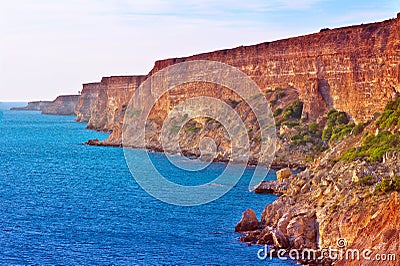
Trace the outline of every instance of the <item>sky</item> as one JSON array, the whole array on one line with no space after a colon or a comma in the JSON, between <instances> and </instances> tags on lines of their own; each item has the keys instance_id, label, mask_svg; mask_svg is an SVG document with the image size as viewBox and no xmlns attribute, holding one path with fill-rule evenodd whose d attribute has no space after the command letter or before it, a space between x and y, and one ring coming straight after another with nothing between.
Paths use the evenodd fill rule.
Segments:
<instances>
[{"instance_id":1,"label":"sky","mask_svg":"<svg viewBox=\"0 0 400 266\"><path fill-rule=\"evenodd\" d=\"M203 52L254 44L317 32L321 29L379 21L395 17L400 8L400 0L335 0L248 0L244 1L224 0L41 0L0 0L0 101L18 101L53 100L56 96L66 94L77 94L82 88L82 83L99 81L103 76L145 74L151 70L156 60L191 55Z\"/></svg>"}]
</instances>

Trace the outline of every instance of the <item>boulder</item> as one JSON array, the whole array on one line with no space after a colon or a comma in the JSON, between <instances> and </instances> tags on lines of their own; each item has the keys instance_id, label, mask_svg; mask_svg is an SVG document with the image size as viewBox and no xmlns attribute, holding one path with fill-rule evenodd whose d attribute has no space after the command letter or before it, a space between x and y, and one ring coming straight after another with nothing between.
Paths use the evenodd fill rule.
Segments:
<instances>
[{"instance_id":1,"label":"boulder","mask_svg":"<svg viewBox=\"0 0 400 266\"><path fill-rule=\"evenodd\" d=\"M289 177L292 175L290 168L286 168L279 170L276 174L278 182L283 182Z\"/></svg>"},{"instance_id":2,"label":"boulder","mask_svg":"<svg viewBox=\"0 0 400 266\"><path fill-rule=\"evenodd\" d=\"M263 181L255 187L254 192L260 194L269 194L282 195L287 189L287 182L283 183L279 183L278 181Z\"/></svg>"},{"instance_id":3,"label":"boulder","mask_svg":"<svg viewBox=\"0 0 400 266\"><path fill-rule=\"evenodd\" d=\"M260 223L257 218L255 213L252 209L248 209L242 213L242 218L239 222L235 227L235 232L240 232L251 231L256 229L259 227Z\"/></svg>"},{"instance_id":4,"label":"boulder","mask_svg":"<svg viewBox=\"0 0 400 266\"><path fill-rule=\"evenodd\" d=\"M272 230L272 235L273 241L275 246L279 248L289 248L290 244L289 240L286 238L282 231L278 230L274 230L273 232Z\"/></svg>"}]
</instances>

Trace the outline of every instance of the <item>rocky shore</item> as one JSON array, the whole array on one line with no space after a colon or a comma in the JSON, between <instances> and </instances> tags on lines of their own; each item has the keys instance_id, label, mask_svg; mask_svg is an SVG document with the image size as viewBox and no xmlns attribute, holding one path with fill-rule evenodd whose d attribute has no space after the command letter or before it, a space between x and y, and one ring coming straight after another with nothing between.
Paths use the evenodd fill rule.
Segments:
<instances>
[{"instance_id":1,"label":"rocky shore","mask_svg":"<svg viewBox=\"0 0 400 266\"><path fill-rule=\"evenodd\" d=\"M400 97L396 101L390 102L381 116L372 122L359 134L347 136L341 141L333 145L317 159L308 169L295 175L289 173L287 169L277 174L278 180L274 182L263 182L256 188L261 193L281 194L274 203L266 206L261 215L260 222L252 210L246 210L234 230L243 234L239 241L263 245L269 245L275 249L296 250L314 249L318 252L330 248L345 251L356 249L361 252L366 249L370 250L369 260L361 256L360 260L343 257L334 259L326 257L321 260L299 260L304 263L320 265L376 265L375 256L391 256L398 260L385 261L385 265L397 265L400 257L400 197L400 115L394 113L400 111ZM348 160L347 157L355 150L362 150L366 147L370 148L367 152L361 153L354 159ZM385 138L380 139L380 134L385 134ZM393 114L390 119L385 113ZM376 143L376 148L370 143ZM379 157L373 157L379 152Z\"/></svg>"}]
</instances>

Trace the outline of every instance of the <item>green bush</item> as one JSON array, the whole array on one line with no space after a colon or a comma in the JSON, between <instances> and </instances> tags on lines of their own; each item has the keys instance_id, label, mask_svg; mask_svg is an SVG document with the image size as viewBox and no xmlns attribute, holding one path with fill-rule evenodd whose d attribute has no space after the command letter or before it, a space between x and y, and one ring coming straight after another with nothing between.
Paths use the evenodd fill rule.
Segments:
<instances>
[{"instance_id":1,"label":"green bush","mask_svg":"<svg viewBox=\"0 0 400 266\"><path fill-rule=\"evenodd\" d=\"M394 191L400 192L400 178L397 176L392 177L394 178L384 178L375 188L375 192L381 192L386 193Z\"/></svg>"},{"instance_id":2,"label":"green bush","mask_svg":"<svg viewBox=\"0 0 400 266\"><path fill-rule=\"evenodd\" d=\"M380 129L385 129L390 128L394 126L400 126L400 97L399 97L393 101L390 101L386 106L384 111L380 117L379 118L377 124L379 125Z\"/></svg>"},{"instance_id":3,"label":"green bush","mask_svg":"<svg viewBox=\"0 0 400 266\"><path fill-rule=\"evenodd\" d=\"M303 104L301 101L297 100L295 100L288 106L283 110L283 114L282 115L284 119L289 119L291 118L296 119L300 119L301 117L302 112L303 108Z\"/></svg>"},{"instance_id":4,"label":"green bush","mask_svg":"<svg viewBox=\"0 0 400 266\"><path fill-rule=\"evenodd\" d=\"M329 141L333 142L337 142L341 140L345 137L349 135L352 131L355 126L354 122L350 124L340 125L333 128L332 133L332 134Z\"/></svg>"},{"instance_id":5,"label":"green bush","mask_svg":"<svg viewBox=\"0 0 400 266\"><path fill-rule=\"evenodd\" d=\"M317 126L319 125L314 122L311 122L308 126L307 128L308 132L313 133L311 134L316 134L317 131L319 127Z\"/></svg>"},{"instance_id":6,"label":"green bush","mask_svg":"<svg viewBox=\"0 0 400 266\"><path fill-rule=\"evenodd\" d=\"M375 136L367 135L362 146L360 147L350 149L343 154L340 158L342 160L351 161L357 158L366 158L370 162L381 162L383 159L383 157L387 152L400 151L400 134L394 134L389 131L383 131Z\"/></svg>"},{"instance_id":7,"label":"green bush","mask_svg":"<svg viewBox=\"0 0 400 266\"><path fill-rule=\"evenodd\" d=\"M359 135L364 130L365 124L361 123L357 123L359 124L356 124L353 130L353 135Z\"/></svg>"},{"instance_id":8,"label":"green bush","mask_svg":"<svg viewBox=\"0 0 400 266\"><path fill-rule=\"evenodd\" d=\"M283 110L281 108L277 108L273 113L274 117L276 117L282 114Z\"/></svg>"},{"instance_id":9,"label":"green bush","mask_svg":"<svg viewBox=\"0 0 400 266\"><path fill-rule=\"evenodd\" d=\"M368 175L360 179L357 183L359 185L367 185L369 186L374 184L374 177L372 175Z\"/></svg>"},{"instance_id":10,"label":"green bush","mask_svg":"<svg viewBox=\"0 0 400 266\"><path fill-rule=\"evenodd\" d=\"M283 125L284 125L290 128L292 128L296 126L299 126L299 122L297 121L284 121L280 124Z\"/></svg>"},{"instance_id":11,"label":"green bush","mask_svg":"<svg viewBox=\"0 0 400 266\"><path fill-rule=\"evenodd\" d=\"M345 112L342 112L334 110L330 110L327 114L327 122L325 127L322 133L322 139L325 141L331 142L335 142L339 141L351 133L356 124L353 123L349 124L349 118Z\"/></svg>"}]
</instances>

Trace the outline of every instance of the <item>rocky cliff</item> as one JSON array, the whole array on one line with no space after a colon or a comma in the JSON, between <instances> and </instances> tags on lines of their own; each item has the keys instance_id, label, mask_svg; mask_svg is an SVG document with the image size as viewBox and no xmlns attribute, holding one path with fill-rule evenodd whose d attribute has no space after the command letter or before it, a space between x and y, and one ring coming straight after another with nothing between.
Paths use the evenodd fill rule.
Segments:
<instances>
[{"instance_id":1,"label":"rocky cliff","mask_svg":"<svg viewBox=\"0 0 400 266\"><path fill-rule=\"evenodd\" d=\"M87 129L92 129L109 132L113 130L118 120L122 119L125 109L135 90L145 78L145 76L114 76L110 77L105 77L98 83L94 83L84 84L81 96L76 107L77 121L82 122L88 122Z\"/></svg>"},{"instance_id":2,"label":"rocky cliff","mask_svg":"<svg viewBox=\"0 0 400 266\"><path fill-rule=\"evenodd\" d=\"M80 95L62 95L64 96L59 96L42 110L42 114L57 115L75 115L75 109Z\"/></svg>"},{"instance_id":3,"label":"rocky cliff","mask_svg":"<svg viewBox=\"0 0 400 266\"><path fill-rule=\"evenodd\" d=\"M37 111L41 111L45 109L48 105L52 103L51 101L36 101L32 102L29 102L27 106L23 107L14 107L10 109L12 110L26 110Z\"/></svg>"},{"instance_id":4,"label":"rocky cliff","mask_svg":"<svg viewBox=\"0 0 400 266\"><path fill-rule=\"evenodd\" d=\"M238 68L251 77L263 91L272 90L277 87L293 87L299 91L300 98L304 103L304 116L315 120L331 108L346 112L357 121L366 121L376 112L381 111L394 92L400 92L399 84L400 78L399 69L400 51L400 15L398 18L381 22L321 31L315 34L249 46L206 53L183 58L177 58L157 61L150 75L164 68L177 63L193 60L210 60L222 62Z\"/></svg>"},{"instance_id":5,"label":"rocky cliff","mask_svg":"<svg viewBox=\"0 0 400 266\"><path fill-rule=\"evenodd\" d=\"M237 67L253 79L262 90L270 103L274 103L273 110L285 108L296 99L302 102L301 119L307 123L315 120L322 128L324 124L323 118L328 110L333 109L346 112L353 121L360 122L367 121L376 113L382 111L386 103L399 92L400 31L399 29L400 17L381 22L322 31L315 34L255 45L206 53L183 58L177 58L157 61L148 76L160 70L177 63L194 60L210 60L217 61ZM161 149L159 134L162 122L169 110L184 100L197 95L203 95L223 99L227 104L238 103L235 107L239 114L247 114L242 99L227 90L221 94L218 88L211 88L208 84L198 85L186 86L186 90L178 87L160 99L152 114L149 122L154 124L154 129L149 138L149 147L157 150ZM105 91L99 90L100 95L96 114L89 121L89 128L114 130L108 140L100 144L121 146L121 134L122 114L114 129L110 121L116 121L112 109L123 110L123 105L117 106L113 103L109 105ZM210 134L215 139L220 139L220 159L227 159L229 155L224 147L230 146L223 139L222 133L216 133L209 129L213 127L208 120L190 121L197 130L182 136L182 151L191 154L199 154L195 139ZM287 130L283 127L277 129L282 133L278 143L278 155L277 160L286 163L297 158L290 153L290 139L296 136L295 131ZM302 161L314 159L314 148L301 146L297 151ZM259 148L257 130L250 127L255 119L242 117L252 133L254 152ZM290 95L286 101L283 96Z\"/></svg>"},{"instance_id":6,"label":"rocky cliff","mask_svg":"<svg viewBox=\"0 0 400 266\"><path fill-rule=\"evenodd\" d=\"M101 88L101 84L102 83L99 82L95 83L91 83L83 84L83 88L81 92L81 95L78 100L75 111L76 115L76 121L79 122L87 122L90 120L92 111L97 104L98 102L98 98L99 92Z\"/></svg>"}]
</instances>

